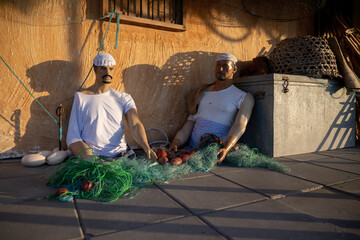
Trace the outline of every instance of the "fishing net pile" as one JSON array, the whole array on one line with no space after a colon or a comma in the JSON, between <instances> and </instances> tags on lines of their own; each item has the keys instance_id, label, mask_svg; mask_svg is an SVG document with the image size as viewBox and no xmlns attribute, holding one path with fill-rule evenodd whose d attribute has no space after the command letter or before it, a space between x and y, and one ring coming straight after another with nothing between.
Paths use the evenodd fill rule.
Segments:
<instances>
[{"instance_id":1,"label":"fishing net pile","mask_svg":"<svg viewBox=\"0 0 360 240\"><path fill-rule=\"evenodd\" d=\"M150 186L154 183L163 183L182 178L188 173L201 171L206 172L216 167L218 158L217 153L221 146L215 142L193 153L184 163L177 165L173 165L169 163L161 164L152 161L144 157L138 157L131 159L124 157L116 159L108 159L95 156L90 160L81 159L79 156L73 157L66 162L58 166L49 180L48 185L59 189L57 192L48 196L48 199L58 198L62 201L69 201L74 197L109 202L115 201L121 198L130 198L136 196L141 188ZM289 172L287 167L264 155L258 153L256 149L251 149L245 145L237 145L238 149L229 152L222 164L237 167L243 167L247 168L256 167L266 168L281 172Z\"/></svg>"}]
</instances>

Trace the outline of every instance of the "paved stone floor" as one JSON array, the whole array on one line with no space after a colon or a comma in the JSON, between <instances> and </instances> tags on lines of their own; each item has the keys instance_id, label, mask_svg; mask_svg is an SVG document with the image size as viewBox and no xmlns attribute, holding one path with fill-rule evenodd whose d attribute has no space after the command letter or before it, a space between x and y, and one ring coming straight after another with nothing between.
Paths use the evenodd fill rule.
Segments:
<instances>
[{"instance_id":1,"label":"paved stone floor","mask_svg":"<svg viewBox=\"0 0 360 240\"><path fill-rule=\"evenodd\" d=\"M22 166L19 159L0 161L0 239L173 239L339 239L360 239L360 147L352 148L290 156L275 159L291 168L289 175L264 169L250 169L221 166L210 172L189 174L184 179L164 184L157 184L145 189L135 199L121 199L112 203L105 203L89 200L77 199L71 202L49 201L45 197L56 190L45 185L55 168L47 166L32 168Z\"/></svg>"}]
</instances>

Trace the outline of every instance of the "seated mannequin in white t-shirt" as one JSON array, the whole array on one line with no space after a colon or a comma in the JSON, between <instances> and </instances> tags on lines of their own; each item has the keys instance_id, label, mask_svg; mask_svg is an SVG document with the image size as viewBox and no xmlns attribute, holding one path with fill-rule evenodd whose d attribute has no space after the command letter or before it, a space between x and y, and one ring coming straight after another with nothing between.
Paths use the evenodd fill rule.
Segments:
<instances>
[{"instance_id":1,"label":"seated mannequin in white t-shirt","mask_svg":"<svg viewBox=\"0 0 360 240\"><path fill-rule=\"evenodd\" d=\"M107 157L121 157L127 150L127 145L124 132L123 115L124 115L129 127L131 135L144 151L147 157L156 160L156 153L149 147L144 127L139 118L135 104L130 94L123 92L113 90L110 86L114 78L112 78L115 64L115 59L109 54L103 53L97 55L93 61L96 78L95 83L90 87L75 94L73 105L70 117L68 132L66 141L69 148L75 155L92 156L92 150L97 155Z\"/></svg>"},{"instance_id":2,"label":"seated mannequin in white t-shirt","mask_svg":"<svg viewBox=\"0 0 360 240\"><path fill-rule=\"evenodd\" d=\"M224 147L219 150L218 155L218 163L222 162L229 151L238 141L245 131L246 127L251 115L254 104L254 98L250 93L246 93L235 87L232 83L234 74L237 70L236 64L237 60L233 55L225 53L219 55L216 60L215 74L216 80L214 84L208 86L204 90L203 96L199 100L195 111L188 118L184 125L177 133L171 144L169 151L178 151L176 150L187 142L192 148L198 145L203 134L210 133L214 134L224 142Z\"/></svg>"}]
</instances>

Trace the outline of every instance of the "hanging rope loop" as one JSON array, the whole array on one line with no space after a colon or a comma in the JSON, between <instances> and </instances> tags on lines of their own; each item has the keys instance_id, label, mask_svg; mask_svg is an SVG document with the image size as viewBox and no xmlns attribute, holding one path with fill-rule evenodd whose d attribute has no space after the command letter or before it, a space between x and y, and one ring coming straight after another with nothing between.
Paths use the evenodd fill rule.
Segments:
<instances>
[{"instance_id":1,"label":"hanging rope loop","mask_svg":"<svg viewBox=\"0 0 360 240\"><path fill-rule=\"evenodd\" d=\"M115 47L113 48L117 49L118 47L118 40L119 32L120 18L120 14L118 13L116 13L117 17L117 27L116 34Z\"/></svg>"}]
</instances>

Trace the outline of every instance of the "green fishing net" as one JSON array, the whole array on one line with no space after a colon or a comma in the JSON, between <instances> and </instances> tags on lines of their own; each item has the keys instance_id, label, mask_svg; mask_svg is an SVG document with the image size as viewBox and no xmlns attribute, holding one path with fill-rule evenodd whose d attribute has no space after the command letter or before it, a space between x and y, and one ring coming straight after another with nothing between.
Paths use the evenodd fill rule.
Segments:
<instances>
[{"instance_id":1,"label":"green fishing net","mask_svg":"<svg viewBox=\"0 0 360 240\"><path fill-rule=\"evenodd\" d=\"M60 194L52 194L47 197L49 199L57 198L63 201L69 201L74 197L88 199L95 199L101 201L111 202L123 198L130 198L136 196L141 188L151 186L154 182L159 183L163 183L182 178L188 173L201 171L206 172L216 167L218 158L216 153L220 150L220 145L216 143L212 143L192 154L188 160L181 165L175 166L169 163L163 164L154 163L150 160L144 157L136 157L132 159L124 157L113 159L101 158L95 155L92 159L83 159L79 156L72 157L67 161L57 167L47 184L50 186L58 188L66 188L67 192ZM243 167L248 168L257 167L266 168L281 172L290 172L287 167L262 154L258 153L257 149L252 149L245 145L239 144L237 150L230 150L222 164L237 167ZM86 191L82 190L82 184L87 181L91 181L93 186L90 190Z\"/></svg>"}]
</instances>

